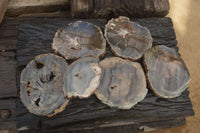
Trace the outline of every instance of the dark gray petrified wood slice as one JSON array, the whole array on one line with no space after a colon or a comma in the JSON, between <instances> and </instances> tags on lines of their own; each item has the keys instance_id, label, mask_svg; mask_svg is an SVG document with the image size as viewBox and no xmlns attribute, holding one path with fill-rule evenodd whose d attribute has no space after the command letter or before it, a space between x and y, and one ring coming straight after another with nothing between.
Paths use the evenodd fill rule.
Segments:
<instances>
[{"instance_id":1,"label":"dark gray petrified wood slice","mask_svg":"<svg viewBox=\"0 0 200 133\"><path fill-rule=\"evenodd\" d=\"M33 113L39 115L49 116L50 117L64 110L68 102L68 100L64 98L62 89L63 87L63 73L67 67L67 64L63 58L56 55L50 54L43 54L35 57L35 59L31 61L21 73L20 84L20 96L23 103L31 113Z\"/></svg>"},{"instance_id":2,"label":"dark gray petrified wood slice","mask_svg":"<svg viewBox=\"0 0 200 133\"><path fill-rule=\"evenodd\" d=\"M98 64L99 60L98 58L90 56L86 56L88 57L83 57L76 61L71 64L66 70L64 74L64 88L63 86L64 95L65 97L70 98L75 97L86 98L92 95L100 84L101 70L101 69Z\"/></svg>"},{"instance_id":3,"label":"dark gray petrified wood slice","mask_svg":"<svg viewBox=\"0 0 200 133\"><path fill-rule=\"evenodd\" d=\"M72 23L65 27L60 29L57 31L53 40L52 48L57 52L64 56L67 59L75 59L88 55L92 55L100 57L101 56L105 53L106 43L101 30L99 27L91 23L80 21L75 21L77 22Z\"/></svg>"},{"instance_id":4,"label":"dark gray petrified wood slice","mask_svg":"<svg viewBox=\"0 0 200 133\"><path fill-rule=\"evenodd\" d=\"M161 46L156 46L148 50L144 55L144 64L146 69L147 75L147 79L149 82L151 88L157 96L159 96L165 98L173 98L181 95L181 93L187 89L190 79L189 72L184 62L180 57L178 53L173 49L170 48L163 45L159 45Z\"/></svg>"},{"instance_id":5,"label":"dark gray petrified wood slice","mask_svg":"<svg viewBox=\"0 0 200 133\"><path fill-rule=\"evenodd\" d=\"M104 103L112 107L116 107L122 109L129 109L133 107L134 105L143 100L146 95L148 91L146 88L146 81L144 72L140 64L136 62L133 62L116 57L110 57L112 58L107 58L101 61L99 64L102 70L102 75L99 87L98 88L95 93L98 98L99 99Z\"/></svg>"},{"instance_id":6,"label":"dark gray petrified wood slice","mask_svg":"<svg viewBox=\"0 0 200 133\"><path fill-rule=\"evenodd\" d=\"M148 87L149 90L147 95L144 99L129 110L122 110L115 108L111 108L104 104L93 95L91 97L84 99L73 99L68 103L67 108L62 112L50 118L46 117L39 117L28 112L27 110L21 102L17 102L16 110L17 128L21 131L25 131L29 132L35 130L43 132L82 132L104 132L127 133L127 131L135 132L153 130L169 127L183 125L185 122L184 118L194 114L189 96L189 91L184 91L178 98L164 99L160 98L154 95ZM53 52L50 44L53 42L53 38L56 32L61 26L65 26L69 23L77 21L73 19L41 19L34 21L25 22L19 26L19 38L17 48L17 70L20 72L26 65L30 61L38 54ZM153 38L153 45L158 45L162 44L178 50L176 38L171 20L170 18L148 18L144 19L134 19L134 21L149 29ZM87 19L86 21L99 26L103 32L107 20L101 19ZM107 51L104 57L113 56L109 48L107 46ZM16 84L19 85L19 77Z\"/></svg>"},{"instance_id":7,"label":"dark gray petrified wood slice","mask_svg":"<svg viewBox=\"0 0 200 133\"><path fill-rule=\"evenodd\" d=\"M169 5L169 1L167 0L71 0L71 11L72 17L81 18L104 18L109 19L112 17L117 17L122 15L132 17L158 17L163 17L168 14L170 6Z\"/></svg>"},{"instance_id":8,"label":"dark gray petrified wood slice","mask_svg":"<svg viewBox=\"0 0 200 133\"><path fill-rule=\"evenodd\" d=\"M152 47L152 42L153 42L150 31L146 28L134 22L130 21L128 17L121 16L119 18L113 19L112 19L106 24L105 29L105 37L112 50L115 55L132 60L137 60L141 58L144 52L148 49Z\"/></svg>"}]
</instances>

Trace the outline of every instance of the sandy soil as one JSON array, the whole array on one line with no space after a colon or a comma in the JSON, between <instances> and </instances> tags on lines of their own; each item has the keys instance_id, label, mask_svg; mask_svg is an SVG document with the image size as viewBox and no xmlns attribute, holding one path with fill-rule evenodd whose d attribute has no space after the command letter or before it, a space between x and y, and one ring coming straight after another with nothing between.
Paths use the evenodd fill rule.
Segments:
<instances>
[{"instance_id":1,"label":"sandy soil","mask_svg":"<svg viewBox=\"0 0 200 133\"><path fill-rule=\"evenodd\" d=\"M200 69L200 25L200 6L200 0L170 0L170 4L171 8L168 17L171 17L173 21L176 34L181 55L186 64L189 69L191 77L191 81L189 85L190 96L193 106L194 112L195 110L195 115L186 119L186 125L179 127L161 130L155 131L150 133L200 133Z\"/></svg>"}]
</instances>

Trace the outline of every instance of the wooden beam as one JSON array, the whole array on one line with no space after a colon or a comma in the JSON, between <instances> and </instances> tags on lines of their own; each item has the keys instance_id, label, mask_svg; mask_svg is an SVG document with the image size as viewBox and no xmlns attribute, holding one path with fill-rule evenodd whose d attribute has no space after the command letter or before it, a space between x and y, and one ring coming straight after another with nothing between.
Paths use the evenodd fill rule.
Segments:
<instances>
[{"instance_id":1,"label":"wooden beam","mask_svg":"<svg viewBox=\"0 0 200 133\"><path fill-rule=\"evenodd\" d=\"M8 4L8 0L0 0L0 24L2 22L4 15L7 9Z\"/></svg>"},{"instance_id":2,"label":"wooden beam","mask_svg":"<svg viewBox=\"0 0 200 133\"><path fill-rule=\"evenodd\" d=\"M70 1L71 5L71 11L72 17L79 18L104 18L109 19L113 17L123 16L127 16L132 18L141 17L163 17L168 14L170 6L169 5L169 1L167 0L72 0Z\"/></svg>"},{"instance_id":3,"label":"wooden beam","mask_svg":"<svg viewBox=\"0 0 200 133\"><path fill-rule=\"evenodd\" d=\"M64 111L51 118L37 116L30 113L27 110L22 104L17 105L17 119L17 129L23 129L23 127L29 127L25 130L40 130L43 132L54 132L58 131L73 132L92 132L98 132L99 130L107 132L126 132L125 127L130 130L137 131L145 131L174 126L183 125L185 122L184 118L194 114L188 91L186 91L179 97L171 99L164 99L156 97L149 89L148 94L143 101L136 105L131 110L121 110L113 108L101 103L94 95L86 99L75 99L71 100ZM75 19L57 19L42 19L35 21L31 20L24 23L19 26L19 38L17 48L17 69L19 74L21 71L27 64L31 60L38 54L51 53L55 52L51 49L52 40L56 31L61 27L65 26L69 23L76 21ZM176 37L174 32L172 23L170 18L147 18L143 19L134 19L134 21L149 29L154 40L153 45L165 45L177 49ZM83 20L99 26L103 31L107 21L104 19L87 19ZM112 53L107 46L107 51L104 57L108 57ZM19 86L19 75L18 76L18 88ZM27 124L27 120L32 122Z\"/></svg>"},{"instance_id":4,"label":"wooden beam","mask_svg":"<svg viewBox=\"0 0 200 133\"><path fill-rule=\"evenodd\" d=\"M50 12L56 11L68 8L69 6L69 0L10 0L8 4L8 9L6 15L9 16L15 16L23 14L31 13L35 13Z\"/></svg>"},{"instance_id":5,"label":"wooden beam","mask_svg":"<svg viewBox=\"0 0 200 133\"><path fill-rule=\"evenodd\" d=\"M16 129L16 108L15 110L16 106L16 99L0 99L0 130L5 129Z\"/></svg>"},{"instance_id":6,"label":"wooden beam","mask_svg":"<svg viewBox=\"0 0 200 133\"><path fill-rule=\"evenodd\" d=\"M16 66L15 53L13 52L0 52L0 65L1 63L0 68L0 98L12 97L16 97L17 96L16 79Z\"/></svg>"}]
</instances>

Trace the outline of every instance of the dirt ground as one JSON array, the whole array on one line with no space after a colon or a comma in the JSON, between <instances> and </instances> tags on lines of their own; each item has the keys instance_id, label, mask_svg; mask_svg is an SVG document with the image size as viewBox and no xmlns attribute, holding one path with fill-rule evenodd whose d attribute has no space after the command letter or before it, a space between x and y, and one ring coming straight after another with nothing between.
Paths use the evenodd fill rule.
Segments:
<instances>
[{"instance_id":1,"label":"dirt ground","mask_svg":"<svg viewBox=\"0 0 200 133\"><path fill-rule=\"evenodd\" d=\"M191 78L192 79L189 85L190 96L193 106L194 112L195 110L195 115L186 119L186 125L180 127L161 130L155 131L149 133L200 133L200 69L200 25L200 13L199 15L200 9L200 0L170 0L170 9L171 7L168 17L171 17L173 21L176 34L181 55L186 64L189 69Z\"/></svg>"}]
</instances>

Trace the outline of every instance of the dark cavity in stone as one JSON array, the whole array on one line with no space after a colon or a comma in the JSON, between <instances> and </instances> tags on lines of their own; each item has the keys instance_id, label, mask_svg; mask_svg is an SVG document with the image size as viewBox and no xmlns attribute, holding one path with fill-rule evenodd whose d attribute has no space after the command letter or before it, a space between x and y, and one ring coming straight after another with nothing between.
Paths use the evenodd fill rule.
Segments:
<instances>
[{"instance_id":1,"label":"dark cavity in stone","mask_svg":"<svg viewBox=\"0 0 200 133\"><path fill-rule=\"evenodd\" d=\"M39 107L39 103L41 99L39 98L35 101L35 105Z\"/></svg>"},{"instance_id":2,"label":"dark cavity in stone","mask_svg":"<svg viewBox=\"0 0 200 133\"><path fill-rule=\"evenodd\" d=\"M43 68L44 66L44 64L40 62L37 62L36 60L36 68L39 69Z\"/></svg>"}]
</instances>

